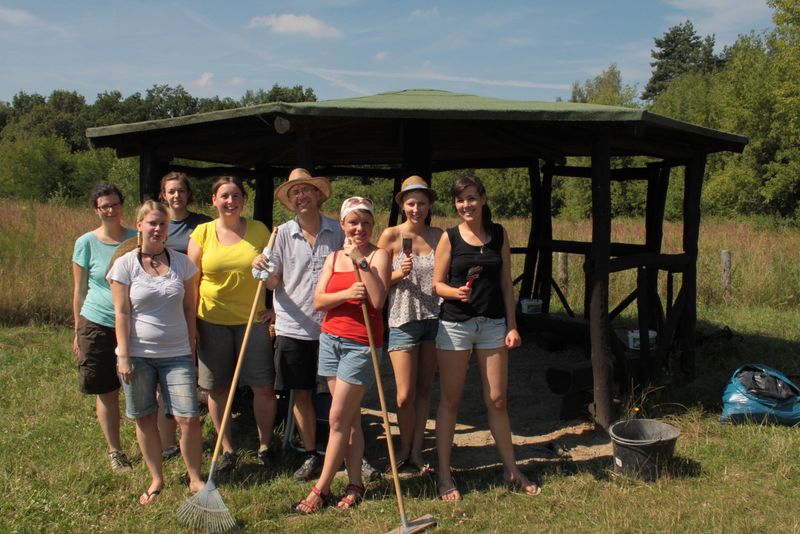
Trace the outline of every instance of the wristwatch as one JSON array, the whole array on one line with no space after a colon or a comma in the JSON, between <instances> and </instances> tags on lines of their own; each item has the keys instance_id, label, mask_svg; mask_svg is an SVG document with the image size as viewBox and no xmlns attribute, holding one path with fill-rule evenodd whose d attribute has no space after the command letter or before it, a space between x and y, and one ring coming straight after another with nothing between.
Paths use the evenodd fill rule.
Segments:
<instances>
[{"instance_id":1,"label":"wristwatch","mask_svg":"<svg viewBox=\"0 0 800 534\"><path fill-rule=\"evenodd\" d=\"M369 269L369 265L365 258L361 258L357 263L358 267L362 270L364 271L368 271Z\"/></svg>"}]
</instances>

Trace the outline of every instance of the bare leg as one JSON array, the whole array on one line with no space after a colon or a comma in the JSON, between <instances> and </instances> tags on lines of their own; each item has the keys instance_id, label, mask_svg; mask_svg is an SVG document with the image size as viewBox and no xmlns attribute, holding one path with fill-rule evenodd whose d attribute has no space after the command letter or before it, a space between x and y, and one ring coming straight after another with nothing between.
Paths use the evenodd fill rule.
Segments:
<instances>
[{"instance_id":1,"label":"bare leg","mask_svg":"<svg viewBox=\"0 0 800 534\"><path fill-rule=\"evenodd\" d=\"M294 405L293 412L295 420L304 448L308 451L312 451L316 450L316 416L312 400L312 390L305 390L295 389L293 391Z\"/></svg>"},{"instance_id":2,"label":"bare leg","mask_svg":"<svg viewBox=\"0 0 800 534\"><path fill-rule=\"evenodd\" d=\"M330 431L322 472L315 487L323 494L328 494L334 477L347 453L354 425L359 423L360 407L364 392L364 387L350 384L338 380L334 377L327 377L329 389L333 397L329 419ZM321 499L313 490L306 498L307 502L314 505ZM301 504L298 511L309 512L308 508ZM360 466L360 457L358 461Z\"/></svg>"},{"instance_id":3,"label":"bare leg","mask_svg":"<svg viewBox=\"0 0 800 534\"><path fill-rule=\"evenodd\" d=\"M151 483L147 491L149 495L161 490L164 484L163 477L161 447L161 442L158 430L157 421L157 411L136 419L136 430L137 438L143 457L151 476ZM140 504L149 504L152 498L144 495L140 499Z\"/></svg>"},{"instance_id":4,"label":"bare leg","mask_svg":"<svg viewBox=\"0 0 800 534\"><path fill-rule=\"evenodd\" d=\"M108 451L111 452L121 450L120 425L119 389L114 391L96 396L96 413L99 425L107 442Z\"/></svg>"},{"instance_id":5,"label":"bare leg","mask_svg":"<svg viewBox=\"0 0 800 534\"><path fill-rule=\"evenodd\" d=\"M422 467L425 463L422 453L422 448L430 407L430 393L437 365L435 342L430 341L422 343L418 348L418 358L416 380L415 422L410 457L415 464Z\"/></svg>"},{"instance_id":6,"label":"bare leg","mask_svg":"<svg viewBox=\"0 0 800 534\"><path fill-rule=\"evenodd\" d=\"M418 348L414 347L411 351L397 350L389 353L394 375L396 387L396 398L398 423L400 434L400 445L398 453L398 460L406 460L410 455L414 436L415 422L415 401L416 391L415 382L417 371L417 360L416 355Z\"/></svg>"},{"instance_id":7,"label":"bare leg","mask_svg":"<svg viewBox=\"0 0 800 534\"><path fill-rule=\"evenodd\" d=\"M507 408L508 366L508 353L504 346L497 349L480 349L475 351L481 375L483 390L483 397L487 410L490 429L492 434L504 468L504 480L517 483L525 492L532 493L538 491L538 487L530 483L517 466L513 448L511 432Z\"/></svg>"},{"instance_id":8,"label":"bare leg","mask_svg":"<svg viewBox=\"0 0 800 534\"><path fill-rule=\"evenodd\" d=\"M228 387L223 389L216 389L209 391L208 400L208 410L215 428L218 433L222 423L225 407L230 389ZM234 448L231 425L228 424L222 439L222 448L223 452L232 452Z\"/></svg>"},{"instance_id":9,"label":"bare leg","mask_svg":"<svg viewBox=\"0 0 800 534\"><path fill-rule=\"evenodd\" d=\"M175 446L177 444L176 435L177 424L174 418L169 418L165 415L161 398L160 385L157 390L158 414L158 425L161 442L162 450Z\"/></svg>"},{"instance_id":10,"label":"bare leg","mask_svg":"<svg viewBox=\"0 0 800 534\"><path fill-rule=\"evenodd\" d=\"M201 474L202 456L202 432L200 423L198 417L175 417L175 420L180 427L180 449L189 478L189 488L192 493L196 493L202 489L204 485Z\"/></svg>"},{"instance_id":11,"label":"bare leg","mask_svg":"<svg viewBox=\"0 0 800 534\"><path fill-rule=\"evenodd\" d=\"M465 382L469 359L471 350L439 350L437 355L440 373L441 400L437 411L436 428L436 437L438 461L438 479L440 489L452 487L451 466L451 453L456 421ZM442 496L444 500L459 500L461 497L457 490L447 492Z\"/></svg>"},{"instance_id":12,"label":"bare leg","mask_svg":"<svg viewBox=\"0 0 800 534\"><path fill-rule=\"evenodd\" d=\"M360 399L359 402L359 408L351 426L348 447L345 456L345 464L349 480L349 483L361 486L363 485L361 467L365 449L365 440L361 420Z\"/></svg>"},{"instance_id":13,"label":"bare leg","mask_svg":"<svg viewBox=\"0 0 800 534\"><path fill-rule=\"evenodd\" d=\"M261 449L269 447L272 441L274 423L277 405L277 400L272 386L251 386L254 395L253 404L254 416L258 430L259 440L259 448Z\"/></svg>"}]
</instances>

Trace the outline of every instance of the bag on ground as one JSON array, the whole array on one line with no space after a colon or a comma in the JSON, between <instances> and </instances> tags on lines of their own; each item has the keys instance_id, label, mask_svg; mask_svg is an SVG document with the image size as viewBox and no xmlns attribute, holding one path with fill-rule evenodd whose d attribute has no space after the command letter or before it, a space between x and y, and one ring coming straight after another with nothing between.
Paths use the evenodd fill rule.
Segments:
<instances>
[{"instance_id":1,"label":"bag on ground","mask_svg":"<svg viewBox=\"0 0 800 534\"><path fill-rule=\"evenodd\" d=\"M750 422L759 423L773 423L792 426L800 423L800 388L779 371L762 364L745 364L734 372L723 393L723 409L720 418L721 423L741 424Z\"/></svg>"}]
</instances>

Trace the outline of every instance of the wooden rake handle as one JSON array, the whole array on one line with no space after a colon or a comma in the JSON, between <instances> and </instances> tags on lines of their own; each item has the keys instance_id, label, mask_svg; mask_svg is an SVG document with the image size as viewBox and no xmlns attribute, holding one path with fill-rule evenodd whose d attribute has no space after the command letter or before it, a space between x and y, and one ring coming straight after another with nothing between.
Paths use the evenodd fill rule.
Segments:
<instances>
[{"instance_id":1,"label":"wooden rake handle","mask_svg":"<svg viewBox=\"0 0 800 534\"><path fill-rule=\"evenodd\" d=\"M221 450L223 437L231 418L231 410L237 386L245 356L250 336L260 302L263 297L264 291L264 280L259 280L256 293L253 302L237 361L228 396L223 414L223 419L220 426L211 462L213 467ZM281 227L275 227L269 238L267 246L268 250L272 248L279 229Z\"/></svg>"},{"instance_id":2,"label":"wooden rake handle","mask_svg":"<svg viewBox=\"0 0 800 534\"><path fill-rule=\"evenodd\" d=\"M361 302L361 306L368 338L373 367L382 414L384 428L388 451L399 511L404 526L406 522L406 517L398 470L394 452L390 425L380 372L380 368L375 347L375 342L372 331L366 299L368 298L368 293ZM358 266L354 260L353 264L355 275L357 282L362 282L361 274Z\"/></svg>"}]
</instances>

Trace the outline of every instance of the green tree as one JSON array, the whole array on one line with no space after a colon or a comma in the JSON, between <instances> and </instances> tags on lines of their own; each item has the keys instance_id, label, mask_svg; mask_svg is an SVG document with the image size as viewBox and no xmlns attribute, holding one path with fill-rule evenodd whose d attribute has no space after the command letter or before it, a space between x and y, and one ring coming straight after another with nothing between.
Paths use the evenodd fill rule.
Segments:
<instances>
[{"instance_id":1,"label":"green tree","mask_svg":"<svg viewBox=\"0 0 800 534\"><path fill-rule=\"evenodd\" d=\"M573 82L570 101L578 103L588 103L629 107L638 107L635 101L637 89L635 85L631 86L623 84L621 74L616 64L612 63L609 68L594 78L586 80L582 85L578 82Z\"/></svg>"},{"instance_id":2,"label":"green tree","mask_svg":"<svg viewBox=\"0 0 800 534\"><path fill-rule=\"evenodd\" d=\"M3 139L0 143L0 196L5 197L45 200L55 195L64 197L71 184L74 170L69 147L64 139L54 136L46 137L25 136L14 139Z\"/></svg>"},{"instance_id":3,"label":"green tree","mask_svg":"<svg viewBox=\"0 0 800 534\"><path fill-rule=\"evenodd\" d=\"M160 85L156 84L151 88L147 90L144 102L148 120L178 117L192 114L197 112L199 108L198 99L194 97L185 90L181 84L173 88L166 84Z\"/></svg>"},{"instance_id":4,"label":"green tree","mask_svg":"<svg viewBox=\"0 0 800 534\"><path fill-rule=\"evenodd\" d=\"M301 85L296 85L291 88L274 84L270 90L266 91L259 89L255 91L247 90L240 100L240 106L244 107L273 102L290 102L288 103L315 101L317 100L316 96L312 88L305 88Z\"/></svg>"},{"instance_id":5,"label":"green tree","mask_svg":"<svg viewBox=\"0 0 800 534\"><path fill-rule=\"evenodd\" d=\"M688 19L686 22L669 28L662 38L654 38L656 49L651 51L651 57L655 60L650 64L654 69L641 97L644 100L652 100L664 91L673 79L683 73L697 70L706 73L714 70L722 65L723 59L714 54L715 37L711 35L701 39L696 33L692 23Z\"/></svg>"}]
</instances>

